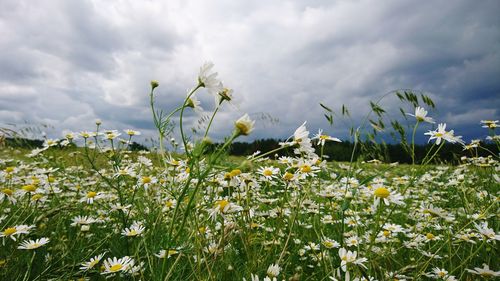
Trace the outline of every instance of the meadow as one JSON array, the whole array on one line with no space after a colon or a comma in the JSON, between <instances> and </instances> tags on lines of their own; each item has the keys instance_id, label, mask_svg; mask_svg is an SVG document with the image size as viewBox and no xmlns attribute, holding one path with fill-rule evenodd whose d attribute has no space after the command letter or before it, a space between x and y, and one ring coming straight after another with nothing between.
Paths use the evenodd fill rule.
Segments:
<instances>
[{"instance_id":1,"label":"meadow","mask_svg":"<svg viewBox=\"0 0 500 281\"><path fill-rule=\"evenodd\" d=\"M480 142L465 143L442 123L426 133L434 144L422 160L414 157L415 134L418 126L434 126L434 121L420 104L434 106L428 97L396 93L401 100L409 102L415 111L404 113L413 123L406 132L394 122L393 127L404 136L402 140L413 160L410 165L377 161L328 162L321 151L326 142L341 142L337 138L321 133L311 137L305 122L276 150L259 152L243 157L228 157L227 150L235 140L252 133L254 122L247 114L235 121L233 132L220 144L214 145L209 138L210 127L219 109L233 99L232 92L223 86L209 63L200 69L196 85L187 95L183 104L167 113L155 107L155 90L160 84L152 80L150 96L153 121L158 131L159 146L149 151L130 152L129 145L140 132L133 130L105 130L101 121L96 122L95 130L67 133L60 139L46 139L43 148L28 150L0 147L0 280L345 280L467 280L494 279L500 276L498 240L499 235L498 212L500 184L498 154L492 153L487 157L463 156L460 165L441 164L436 156L443 143L459 143L472 152L481 149ZM200 109L195 93L203 88L217 100L203 134L198 138L187 136L183 123L184 111ZM170 138L173 117L177 120L181 153L174 154L165 144ZM366 119L373 129L381 129L384 110L375 103L371 103L372 111L377 120ZM491 133L488 142L499 144L495 131L498 121L484 119L481 124ZM360 128L352 128L351 135L362 150ZM333 111L323 104L328 122L332 117ZM276 152L288 149L289 155L275 157Z\"/></svg>"}]
</instances>

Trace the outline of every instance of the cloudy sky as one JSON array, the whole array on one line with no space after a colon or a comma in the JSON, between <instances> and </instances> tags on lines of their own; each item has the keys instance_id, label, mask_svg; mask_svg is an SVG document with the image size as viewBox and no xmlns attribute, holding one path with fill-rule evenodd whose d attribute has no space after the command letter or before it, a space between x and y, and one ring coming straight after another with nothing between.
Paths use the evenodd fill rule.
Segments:
<instances>
[{"instance_id":1,"label":"cloudy sky","mask_svg":"<svg viewBox=\"0 0 500 281\"><path fill-rule=\"evenodd\" d=\"M134 1L0 0L0 124L45 124L53 126L47 134L59 137L63 130L92 130L95 119L102 119L104 128L141 130L146 136L153 134L153 126L148 101L149 81L154 79L160 82L157 94L158 104L166 110L174 109L185 97L187 89L195 86L198 71L203 62L212 61L224 85L234 90L234 103L223 108L216 118L211 136L217 140L231 133L234 120L245 113L257 120L255 133L245 139L289 136L304 120L312 132L323 127L328 134L346 138L347 125L339 121L332 127L325 121L319 102L339 111L343 103L350 109L355 126L369 110L369 102L392 90L408 88L428 93L437 104L437 109L429 112L437 121L446 123L466 139L484 136L487 132L478 125L481 119L500 119L500 1L401 1L357 1L310 0L282 1ZM197 95L208 114L213 107L213 99L203 90ZM394 98L386 98L381 104L390 112L398 113L398 104ZM200 115L190 114L186 121L194 127Z\"/></svg>"}]
</instances>

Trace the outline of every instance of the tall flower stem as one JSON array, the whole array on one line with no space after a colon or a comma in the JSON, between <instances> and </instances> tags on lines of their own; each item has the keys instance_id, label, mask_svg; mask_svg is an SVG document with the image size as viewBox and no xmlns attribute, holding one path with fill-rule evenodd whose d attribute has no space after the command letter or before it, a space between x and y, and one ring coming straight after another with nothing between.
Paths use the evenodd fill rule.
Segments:
<instances>
[{"instance_id":1,"label":"tall flower stem","mask_svg":"<svg viewBox=\"0 0 500 281\"><path fill-rule=\"evenodd\" d=\"M181 108L179 126L180 132L187 158L190 158L190 154L187 143L187 139L184 132L183 127L183 119L184 111L187 105L190 98L199 88L203 87L203 84L199 83L195 88L190 91L188 95L184 101L183 105Z\"/></svg>"},{"instance_id":2,"label":"tall flower stem","mask_svg":"<svg viewBox=\"0 0 500 281\"><path fill-rule=\"evenodd\" d=\"M417 122L414 127L412 135L412 155L411 153L412 161L412 165L415 165L415 136L417 129L418 126L420 122L417 118Z\"/></svg>"}]
</instances>

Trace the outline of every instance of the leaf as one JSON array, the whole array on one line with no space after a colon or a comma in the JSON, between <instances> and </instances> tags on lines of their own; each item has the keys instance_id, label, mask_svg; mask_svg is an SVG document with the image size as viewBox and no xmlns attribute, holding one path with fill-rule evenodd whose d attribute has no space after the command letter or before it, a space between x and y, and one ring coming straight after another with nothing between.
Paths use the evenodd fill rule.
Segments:
<instances>
[{"instance_id":1,"label":"leaf","mask_svg":"<svg viewBox=\"0 0 500 281\"><path fill-rule=\"evenodd\" d=\"M333 112L330 108L321 103L320 102L320 106L329 112Z\"/></svg>"}]
</instances>

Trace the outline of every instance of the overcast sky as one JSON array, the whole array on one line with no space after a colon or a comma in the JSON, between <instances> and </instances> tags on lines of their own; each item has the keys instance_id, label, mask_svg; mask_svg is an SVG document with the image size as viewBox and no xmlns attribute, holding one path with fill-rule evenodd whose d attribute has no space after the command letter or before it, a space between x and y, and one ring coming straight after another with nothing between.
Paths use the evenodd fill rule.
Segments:
<instances>
[{"instance_id":1,"label":"overcast sky","mask_svg":"<svg viewBox=\"0 0 500 281\"><path fill-rule=\"evenodd\" d=\"M257 121L255 133L243 140L270 137L288 137L306 119L311 133L322 127L329 134L343 138L347 137L347 127L340 121L330 127L323 115L319 102L339 111L343 103L350 109L355 125L369 111L369 102L392 90L406 88L427 92L437 104L437 109L429 112L438 122L443 122L467 139L485 136L487 132L478 125L481 119L500 119L500 1L404 1L400 0L390 1L298 1L136 1L0 0L0 124L44 124L55 126L47 134L59 137L63 130L92 130L95 119L102 119L105 129L137 129L150 136L153 126L148 101L149 82L153 79L160 81L156 99L164 110L171 110L181 103L188 89L195 86L199 67L206 61L212 61L225 86L234 89L234 103L225 107L216 118L211 136L216 139L230 134L235 120L246 112ZM203 90L197 95L208 114L213 107L213 99ZM390 98L381 103L389 111L398 112L396 101ZM186 122L196 125L199 115L191 114Z\"/></svg>"}]
</instances>

